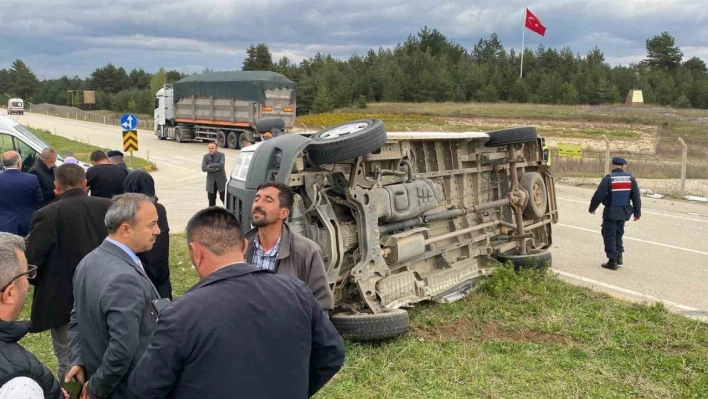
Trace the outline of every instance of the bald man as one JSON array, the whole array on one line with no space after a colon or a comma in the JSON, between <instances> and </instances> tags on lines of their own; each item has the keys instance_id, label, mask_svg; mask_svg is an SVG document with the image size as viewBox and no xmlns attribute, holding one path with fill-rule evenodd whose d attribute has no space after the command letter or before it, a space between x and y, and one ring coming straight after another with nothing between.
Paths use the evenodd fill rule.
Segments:
<instances>
[{"instance_id":1,"label":"bald man","mask_svg":"<svg viewBox=\"0 0 708 399\"><path fill-rule=\"evenodd\" d=\"M27 173L35 175L38 179L44 200L41 206L42 208L55 200L54 183L55 179L54 175L57 157L57 153L52 147L47 147L41 153L39 161L34 164Z\"/></svg>"},{"instance_id":2,"label":"bald man","mask_svg":"<svg viewBox=\"0 0 708 399\"><path fill-rule=\"evenodd\" d=\"M8 151L2 154L0 161L4 169L0 176L0 232L7 232L25 237L28 233L30 222L34 211L40 207L43 202L43 197L37 177L21 171L22 163L20 154L14 151Z\"/></svg>"}]
</instances>

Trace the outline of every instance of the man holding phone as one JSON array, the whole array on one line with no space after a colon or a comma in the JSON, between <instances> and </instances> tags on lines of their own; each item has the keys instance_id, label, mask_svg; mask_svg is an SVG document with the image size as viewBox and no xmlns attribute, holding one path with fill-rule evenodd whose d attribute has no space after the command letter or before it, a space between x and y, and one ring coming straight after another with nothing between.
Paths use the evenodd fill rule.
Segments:
<instances>
[{"instance_id":1,"label":"man holding phone","mask_svg":"<svg viewBox=\"0 0 708 399\"><path fill-rule=\"evenodd\" d=\"M160 295L147 276L136 253L150 250L159 234L157 211L152 199L144 194L129 193L113 197L105 218L108 237L99 247L87 255L78 265L73 282L75 300L69 325L69 337L72 367L65 379L66 383L75 378L84 385L82 398L106 398L117 399L132 398L127 391L128 376L144 353L156 324Z\"/></svg>"}]
</instances>

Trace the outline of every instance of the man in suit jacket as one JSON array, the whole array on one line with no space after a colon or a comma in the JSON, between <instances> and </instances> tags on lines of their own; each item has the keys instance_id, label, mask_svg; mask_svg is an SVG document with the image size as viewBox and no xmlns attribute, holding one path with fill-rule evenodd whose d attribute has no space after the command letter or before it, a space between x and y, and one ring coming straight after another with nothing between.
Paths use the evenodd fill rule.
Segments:
<instances>
[{"instance_id":1,"label":"man in suit jacket","mask_svg":"<svg viewBox=\"0 0 708 399\"><path fill-rule=\"evenodd\" d=\"M144 267L146 273L159 292L162 298L172 299L172 288L170 280L169 257L170 238L169 231L169 226L165 207L159 201L155 194L155 189L154 180L148 172L138 169L129 173L124 182L124 185L126 193L140 193L154 198L154 203L157 209L158 217L158 226L160 230L160 234L153 246L151 250L137 254Z\"/></svg>"},{"instance_id":2,"label":"man in suit jacket","mask_svg":"<svg viewBox=\"0 0 708 399\"><path fill-rule=\"evenodd\" d=\"M216 193L218 191L222 204L225 204L225 187L227 179L225 172L225 155L222 153L217 151L215 143L208 143L208 154L203 155L202 166L202 171L207 173L206 188L210 207L216 205Z\"/></svg>"},{"instance_id":3,"label":"man in suit jacket","mask_svg":"<svg viewBox=\"0 0 708 399\"><path fill-rule=\"evenodd\" d=\"M31 219L34 211L42 205L43 197L37 177L21 171L22 163L20 154L14 151L8 151L3 154L1 160L4 170L0 175L0 232L6 232L25 237L28 232Z\"/></svg>"},{"instance_id":4,"label":"man in suit jacket","mask_svg":"<svg viewBox=\"0 0 708 399\"><path fill-rule=\"evenodd\" d=\"M280 398L305 399L315 394L341 369L345 354L342 340L306 284L295 278L256 268L244 262L244 250L247 244L236 216L224 208L211 207L197 213L188 223L186 230L190 258L201 278L199 282L163 310L148 348L129 380L130 391L137 398L145 399L170 398L178 399L197 398Z\"/></svg>"},{"instance_id":5,"label":"man in suit jacket","mask_svg":"<svg viewBox=\"0 0 708 399\"><path fill-rule=\"evenodd\" d=\"M113 197L104 221L109 235L100 246L89 254L79 263L74 276L73 285L75 299L69 325L69 334L72 368L66 376L65 381L77 378L90 398L110 398L115 399L132 398L127 391L128 376L144 353L156 324L157 314L153 307L153 301L159 299L157 291L146 275L136 254L151 249L159 233L157 212L151 198L141 194L129 193Z\"/></svg>"},{"instance_id":6,"label":"man in suit jacket","mask_svg":"<svg viewBox=\"0 0 708 399\"><path fill-rule=\"evenodd\" d=\"M28 173L35 175L38 179L40 185L44 200L41 206L43 207L49 204L55 199L54 185L55 175L54 177L57 154L53 148L47 147L41 153L39 161L35 162L29 170Z\"/></svg>"},{"instance_id":7,"label":"man in suit jacket","mask_svg":"<svg viewBox=\"0 0 708 399\"><path fill-rule=\"evenodd\" d=\"M38 266L37 277L31 282L35 286L31 312L32 327L29 332L35 333L50 330L54 352L58 360L58 371L57 376L61 381L68 370L70 363L68 338L67 333L71 310L74 302L72 281L76 267L85 256L98 247L107 235L104 219L110 203L109 199L87 196L86 191L86 180L83 168L75 164L64 164L57 168L55 173L56 179L54 183L59 194L56 201L35 212L26 241L26 255L29 263Z\"/></svg>"}]
</instances>

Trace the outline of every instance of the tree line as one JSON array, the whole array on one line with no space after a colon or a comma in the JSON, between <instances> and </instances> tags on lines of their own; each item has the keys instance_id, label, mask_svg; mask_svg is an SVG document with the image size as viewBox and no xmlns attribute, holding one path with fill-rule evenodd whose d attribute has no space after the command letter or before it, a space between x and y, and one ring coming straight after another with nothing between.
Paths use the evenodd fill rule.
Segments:
<instances>
[{"instance_id":1,"label":"tree line","mask_svg":"<svg viewBox=\"0 0 708 399\"><path fill-rule=\"evenodd\" d=\"M704 61L696 57L684 60L682 51L667 31L646 40L647 56L643 61L624 66L609 66L602 51L596 47L583 56L567 47L526 49L524 53L523 78L519 76L521 57L514 49L506 49L496 34L481 40L470 50L448 39L437 30L425 27L393 48L370 49L365 55L354 55L343 61L320 53L297 64L285 57L275 61L267 45L262 43L248 47L241 70L269 70L281 73L297 83L297 114L326 112L336 108L353 106L366 107L366 102L499 102L558 104L603 104L623 102L628 92L636 86L643 91L644 102L686 108L708 108L708 70ZM40 82L21 60L17 60L9 71L0 70L0 93L18 94L35 103L47 102L64 105L72 102L65 90L97 90L96 107L120 112L128 111L152 114L153 94L165 83L173 82L185 76L177 71L166 72L162 69L153 75L139 69L127 72L110 64L96 70L86 79L64 77Z\"/></svg>"}]
</instances>

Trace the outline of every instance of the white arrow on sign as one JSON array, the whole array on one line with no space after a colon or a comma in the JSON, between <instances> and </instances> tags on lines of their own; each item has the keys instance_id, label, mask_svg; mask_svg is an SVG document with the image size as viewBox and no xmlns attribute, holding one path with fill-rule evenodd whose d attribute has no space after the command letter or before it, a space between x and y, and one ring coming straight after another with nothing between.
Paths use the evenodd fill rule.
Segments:
<instances>
[{"instance_id":1,"label":"white arrow on sign","mask_svg":"<svg viewBox=\"0 0 708 399\"><path fill-rule=\"evenodd\" d=\"M132 130L133 126L133 119L131 115L129 115L126 122L121 125L123 126L128 130Z\"/></svg>"}]
</instances>

